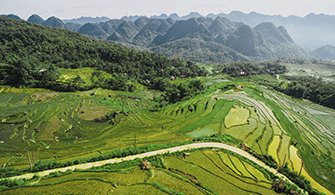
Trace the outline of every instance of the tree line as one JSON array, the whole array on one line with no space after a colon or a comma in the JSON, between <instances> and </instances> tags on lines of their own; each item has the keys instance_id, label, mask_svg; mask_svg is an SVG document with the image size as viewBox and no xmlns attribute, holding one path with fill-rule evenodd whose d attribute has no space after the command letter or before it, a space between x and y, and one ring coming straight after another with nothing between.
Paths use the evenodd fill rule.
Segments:
<instances>
[{"instance_id":1,"label":"tree line","mask_svg":"<svg viewBox=\"0 0 335 195\"><path fill-rule=\"evenodd\" d=\"M335 83L333 82L325 81L321 78L317 78L309 76L302 76L304 77L296 76L287 76L286 79L290 82L286 85L281 84L273 88L295 98L302 98L307 99L311 101L331 108L335 108Z\"/></svg>"},{"instance_id":2,"label":"tree line","mask_svg":"<svg viewBox=\"0 0 335 195\"><path fill-rule=\"evenodd\" d=\"M224 65L225 66L219 68L219 72L227 74L233 77L251 76L254 75L267 74L271 75L282 74L286 72L287 72L287 67L281 64L277 61L262 62L260 63L249 61L241 61L239 62L235 62L230 64Z\"/></svg>"}]
</instances>

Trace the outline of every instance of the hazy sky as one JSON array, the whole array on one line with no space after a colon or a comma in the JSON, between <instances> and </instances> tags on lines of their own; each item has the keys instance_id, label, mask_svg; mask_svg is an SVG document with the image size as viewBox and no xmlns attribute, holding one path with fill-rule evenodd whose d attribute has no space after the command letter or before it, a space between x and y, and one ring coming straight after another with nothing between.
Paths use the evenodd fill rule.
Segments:
<instances>
[{"instance_id":1,"label":"hazy sky","mask_svg":"<svg viewBox=\"0 0 335 195\"><path fill-rule=\"evenodd\" d=\"M310 12L335 15L335 0L0 0L0 14L14 13L25 19L29 16L34 13L38 14L45 18L53 15L63 19L84 16L107 16L113 18L118 18L127 15L145 15L149 16L164 13L170 14L175 12L181 15L185 15L192 11L196 11L202 14L228 12L236 10L246 12L254 11L266 14L277 15L295 15L304 16Z\"/></svg>"}]
</instances>

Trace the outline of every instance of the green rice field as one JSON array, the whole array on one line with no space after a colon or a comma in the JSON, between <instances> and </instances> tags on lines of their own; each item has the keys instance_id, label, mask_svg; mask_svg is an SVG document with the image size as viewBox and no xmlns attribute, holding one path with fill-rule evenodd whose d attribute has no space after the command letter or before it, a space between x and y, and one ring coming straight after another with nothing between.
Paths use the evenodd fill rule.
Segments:
<instances>
[{"instance_id":1,"label":"green rice field","mask_svg":"<svg viewBox=\"0 0 335 195\"><path fill-rule=\"evenodd\" d=\"M267 88L254 84L241 81L222 81L223 78L201 78L208 87L206 92L190 99L160 108L154 98L160 95L160 92L148 90L138 90L133 93L98 89L82 92L61 93L40 89L21 89L4 86L0 87L0 166L19 169L28 169L38 161L53 160L59 162L87 159L105 154L114 149L153 144L181 143L205 136L225 134L240 140L257 153L271 155L280 166L287 164L289 168L308 178L314 188L327 194L335 193L335 111L303 100L296 100ZM150 171L138 170L137 166L132 170L112 172L77 172L55 178L44 178L28 187L5 191L8 194L28 193L33 194L42 194L49 190L59 194L74 194L84 191L88 193L95 186L101 186L98 193L136 193L149 192L153 194L167 193L201 194L215 193L224 194L251 194L272 194L271 181L251 165L221 151L204 150L195 152L185 158L171 156L163 158L165 168L155 168ZM240 85L236 88L222 89L229 84ZM70 192L67 186L78 186Z\"/></svg>"},{"instance_id":2,"label":"green rice field","mask_svg":"<svg viewBox=\"0 0 335 195\"><path fill-rule=\"evenodd\" d=\"M183 194L211 194L217 192L225 194L255 194L272 194L276 193L271 189L272 182L268 175L267 175L251 164L231 155L219 150L199 150L190 153L185 157L173 155L159 158L164 166L153 166L148 170L143 170L139 168L138 161L132 162L125 168L114 169L113 165L85 171L68 173L62 175L42 178L32 181L28 186L4 191L3 194L42 194L50 192L57 194L83 194L109 194Z\"/></svg>"}]
</instances>

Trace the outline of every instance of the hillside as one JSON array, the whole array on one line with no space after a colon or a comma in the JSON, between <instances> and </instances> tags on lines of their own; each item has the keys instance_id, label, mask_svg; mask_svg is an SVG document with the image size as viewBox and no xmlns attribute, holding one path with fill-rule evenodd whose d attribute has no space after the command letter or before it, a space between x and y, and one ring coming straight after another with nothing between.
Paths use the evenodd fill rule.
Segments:
<instances>
[{"instance_id":1,"label":"hillside","mask_svg":"<svg viewBox=\"0 0 335 195\"><path fill-rule=\"evenodd\" d=\"M94 67L92 68L103 70L111 74L120 75L124 77L133 79L146 85L150 85L155 78L160 77L170 78L171 76L176 77L186 77L200 75L205 73L191 62L187 63L177 59L170 59L163 56L148 52L139 51L115 44L104 41L95 40L67 30L55 29L45 27L38 25L33 25L26 22L9 19L4 17L0 17L0 44L7 47L0 47L0 63L11 65L6 70L7 75L1 78L3 82L16 85L36 86L48 84L58 78L55 69L60 67L67 68Z\"/></svg>"},{"instance_id":2,"label":"hillside","mask_svg":"<svg viewBox=\"0 0 335 195\"><path fill-rule=\"evenodd\" d=\"M299 46L309 50L314 50L318 48L328 44L335 45L335 28L334 24L335 20L335 15L317 14L311 13L303 17L291 15L286 17L279 15L268 15L255 12L245 13L238 11L233 11L229 13L209 14L205 17L208 17L214 19L219 16L223 17L235 22L241 22L250 26L250 27L254 27L261 23L266 22L270 22L278 26L284 26L293 39ZM152 18L157 18L164 19L171 18L175 20L186 20L192 17L204 17L198 13L194 12L184 16L179 16L175 13L169 15L163 14L159 16L152 16ZM123 19L131 20L133 18L131 17Z\"/></svg>"},{"instance_id":3,"label":"hillside","mask_svg":"<svg viewBox=\"0 0 335 195\"><path fill-rule=\"evenodd\" d=\"M208 88L201 94L192 98L157 108L153 97L157 97L157 92L143 89L131 93L99 89L93 89L89 91L68 93L55 92L39 89L1 87L0 99L1 120L0 131L0 163L5 164L5 168L0 169L0 174L8 176L23 173L81 164L87 162L100 163L96 161L132 155L193 142L211 141L227 143L233 147L240 147L242 142L251 150L246 150L262 159L273 167L283 167L287 162L287 168L301 174L306 179L302 179L297 176L293 177L299 186L315 194L312 187L329 195L335 191L333 166L334 158L334 111L302 100L293 99L257 83L280 83L274 78L268 77L231 78L219 75L214 77L204 77L200 78ZM106 181L111 183L121 182L110 188L125 193L132 191L129 184L150 186L149 192L165 190L159 186L169 186L169 190L183 192L194 188L184 187L188 183L203 190L205 189L215 192L220 192L225 189L229 192L274 194L272 187L277 180L260 168L238 156L218 150L199 151L160 156L149 160L151 165L143 168L142 160L138 160L80 171L71 171L33 179L26 183L13 185L23 185L19 188L11 187L3 193L14 194L28 192L37 193L53 189L62 193L84 192L87 185L87 190L93 189L94 182ZM172 186L159 179L161 170L174 178L182 180ZM156 172L149 178L144 170L151 170ZM79 185L78 189L61 186ZM124 175L130 173L124 170L136 171L136 174ZM138 179L138 174L143 175L142 179ZM149 185L156 182L162 185ZM178 80L177 82L187 82L187 80Z\"/></svg>"},{"instance_id":4,"label":"hillside","mask_svg":"<svg viewBox=\"0 0 335 195\"><path fill-rule=\"evenodd\" d=\"M137 16L130 18L115 19L104 22L96 23L89 23L82 26L77 30L79 33L100 39L129 44L159 52L174 57L181 57L199 62L207 62L222 63L234 60L242 60L246 58L257 59L288 57L301 57L306 55L305 51L296 45L285 28L281 26L277 27L270 23L262 23L253 28L241 23L233 22L226 18L218 16L214 19L210 17L200 17L199 14L192 13L189 15L175 20L169 17L152 17L150 18ZM189 51L198 51L204 49L211 56L218 56L214 58L210 57L203 58L198 55L193 54ZM174 49L179 47L188 50L180 54ZM186 48L185 42L192 38L192 43ZM216 49L212 49L215 44ZM76 30L73 26L71 29Z\"/></svg>"},{"instance_id":5,"label":"hillside","mask_svg":"<svg viewBox=\"0 0 335 195\"><path fill-rule=\"evenodd\" d=\"M67 29L66 25L58 18L53 16L51 17L50 17L46 20L45 21L43 24L44 26L53 27L51 28Z\"/></svg>"},{"instance_id":6,"label":"hillside","mask_svg":"<svg viewBox=\"0 0 335 195\"><path fill-rule=\"evenodd\" d=\"M330 45L326 45L324 46L319 48L311 52L311 56L315 57L316 58L327 60L335 60L335 46Z\"/></svg>"},{"instance_id":7,"label":"hillside","mask_svg":"<svg viewBox=\"0 0 335 195\"><path fill-rule=\"evenodd\" d=\"M326 195L335 193L335 61L296 58L306 56L306 52L295 44L294 40L286 29L271 22L262 22L252 26L213 15L203 17L198 13L194 12L182 17L175 14L150 17L132 16L98 22L107 18L82 18L65 22L53 16L46 20L36 15L31 16L28 22L13 16L0 16L0 194L10 195L25 194L169 194L173 195L186 194L233 194L244 195L255 194ZM334 46L327 45L313 52L319 58L328 58L334 54ZM80 24L84 21L93 21L90 23Z\"/></svg>"},{"instance_id":8,"label":"hillside","mask_svg":"<svg viewBox=\"0 0 335 195\"><path fill-rule=\"evenodd\" d=\"M247 60L248 57L241 54L230 48L220 44L213 42L207 42L202 40L191 38L187 38L183 39L169 42L162 45L152 47L151 50L159 53L182 58L186 58L191 60L203 63L216 63L229 62L237 60Z\"/></svg>"},{"instance_id":9,"label":"hillside","mask_svg":"<svg viewBox=\"0 0 335 195\"><path fill-rule=\"evenodd\" d=\"M27 22L31 22L30 23L43 25L45 21L43 18L38 15L34 14L35 15L31 15L27 20Z\"/></svg>"},{"instance_id":10,"label":"hillside","mask_svg":"<svg viewBox=\"0 0 335 195\"><path fill-rule=\"evenodd\" d=\"M90 36L95 37L101 39L106 39L107 37L107 33L99 26L95 24L87 23L86 23L78 29L78 32L81 34Z\"/></svg>"},{"instance_id":11,"label":"hillside","mask_svg":"<svg viewBox=\"0 0 335 195\"><path fill-rule=\"evenodd\" d=\"M163 31L157 32L155 29L150 31L146 27L143 29L136 35L136 29L134 28L128 27L128 32L123 31L123 32L118 31L119 39L114 39L113 41L127 42L141 46L145 46L149 45L155 52L159 46L160 51L168 51L164 53L173 56L180 56L181 54L177 52L173 52L175 47L185 47L185 45L175 45L184 42L191 38L193 43L197 41L197 44L191 44L187 50L194 51L203 49L213 51L210 45L206 46L200 42L211 42L219 46L218 48L229 48L231 52L225 53L227 49L220 50L218 49L212 54L219 56L219 57L210 61L213 62L220 63L231 60L236 60L236 57L241 56L246 56L252 58L267 58L304 56L305 52L295 44L284 28L282 27L277 28L272 25L261 24L257 27L246 32L244 26L239 23L232 22L224 18L219 17L214 20L207 18L191 18L187 20L181 20L175 21L171 27ZM157 36L153 39L142 39L142 42L131 40L131 37L140 37L144 32L147 37ZM185 54L184 52L183 57L201 62L203 58L196 58L191 54ZM202 45L202 47L197 47L197 45ZM216 59L222 59L220 62ZM128 36L130 33L132 36ZM233 51L235 54L231 54ZM243 58L239 58L241 61Z\"/></svg>"},{"instance_id":12,"label":"hillside","mask_svg":"<svg viewBox=\"0 0 335 195\"><path fill-rule=\"evenodd\" d=\"M267 15L254 12L248 13L243 13L238 11L234 11L228 14L218 14L216 15L212 14L211 17L221 16L229 19L236 22L242 22L248 25L253 27L263 22L271 22L278 26L284 26L295 42L300 46L309 50L313 50L327 44L335 45L335 16L328 15L322 14L309 14L304 17L292 16L285 17L278 15Z\"/></svg>"}]
</instances>

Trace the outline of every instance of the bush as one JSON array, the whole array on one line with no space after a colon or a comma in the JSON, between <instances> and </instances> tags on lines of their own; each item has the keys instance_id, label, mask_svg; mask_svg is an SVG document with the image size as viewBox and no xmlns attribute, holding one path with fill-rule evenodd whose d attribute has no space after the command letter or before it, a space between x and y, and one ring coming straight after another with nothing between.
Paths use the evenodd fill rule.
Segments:
<instances>
[{"instance_id":1,"label":"bush","mask_svg":"<svg viewBox=\"0 0 335 195\"><path fill-rule=\"evenodd\" d=\"M205 142L219 142L232 144L236 145L240 145L242 142L242 141L235 138L229 135L223 134L214 134L216 135L206 136L205 136L193 139L193 141L200 142L200 141Z\"/></svg>"},{"instance_id":2,"label":"bush","mask_svg":"<svg viewBox=\"0 0 335 195\"><path fill-rule=\"evenodd\" d=\"M12 168L4 167L0 167L0 178L4 178L9 177L23 173L22 172L22 171Z\"/></svg>"},{"instance_id":3,"label":"bush","mask_svg":"<svg viewBox=\"0 0 335 195\"><path fill-rule=\"evenodd\" d=\"M24 185L26 183L25 180L17 180L1 179L0 182L0 191L3 190L16 187Z\"/></svg>"},{"instance_id":4,"label":"bush","mask_svg":"<svg viewBox=\"0 0 335 195\"><path fill-rule=\"evenodd\" d=\"M263 162L267 165L275 169L279 168L278 167L278 164L271 155L263 154L257 154L257 153L253 151L249 151L251 154Z\"/></svg>"},{"instance_id":5,"label":"bush","mask_svg":"<svg viewBox=\"0 0 335 195\"><path fill-rule=\"evenodd\" d=\"M171 103L175 103L182 100L188 99L196 95L201 93L205 88L205 87L200 80L191 80L191 81L185 84L185 83L180 84L176 85L177 84L171 84L166 87L165 92L162 96L161 99L164 105L164 102Z\"/></svg>"}]
</instances>

